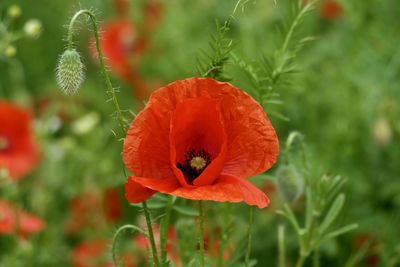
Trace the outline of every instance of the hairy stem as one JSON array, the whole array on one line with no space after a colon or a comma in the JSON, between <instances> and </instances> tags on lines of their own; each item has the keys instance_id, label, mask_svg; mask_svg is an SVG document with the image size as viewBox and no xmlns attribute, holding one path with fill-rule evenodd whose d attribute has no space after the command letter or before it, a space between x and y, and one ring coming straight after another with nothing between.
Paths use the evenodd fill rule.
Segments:
<instances>
[{"instance_id":1,"label":"hairy stem","mask_svg":"<svg viewBox=\"0 0 400 267\"><path fill-rule=\"evenodd\" d=\"M74 25L76 21L80 15L87 15L91 20L96 44L96 48L98 55L100 66L101 71L107 88L107 93L110 94L112 102L113 102L117 117L118 122L120 127L125 134L126 129L121 109L117 98L115 89L112 85L105 66L104 57L101 49L100 42L100 37L99 39L97 20L94 14L89 10L84 9L77 12L72 18L69 25L68 32L68 49L73 49L73 39Z\"/></svg>"},{"instance_id":2,"label":"hairy stem","mask_svg":"<svg viewBox=\"0 0 400 267\"><path fill-rule=\"evenodd\" d=\"M167 260L167 251L168 229L169 227L172 210L173 203L174 199L172 196L169 196L169 199L166 208L166 212L164 224L164 232L162 231L160 231L160 235L161 253L161 262L162 266L166 266Z\"/></svg>"},{"instance_id":3,"label":"hairy stem","mask_svg":"<svg viewBox=\"0 0 400 267\"><path fill-rule=\"evenodd\" d=\"M303 255L299 255L301 256L299 257L295 266L296 267L302 267L304 265L306 258L307 257Z\"/></svg>"},{"instance_id":4,"label":"hairy stem","mask_svg":"<svg viewBox=\"0 0 400 267\"><path fill-rule=\"evenodd\" d=\"M154 264L158 267L160 266L157 250L155 243L154 235L153 233L151 220L150 215L148 210L146 201L145 201L141 204L143 204L143 208L146 220L146 224L147 224L149 238L152 252L153 260Z\"/></svg>"},{"instance_id":5,"label":"hairy stem","mask_svg":"<svg viewBox=\"0 0 400 267\"><path fill-rule=\"evenodd\" d=\"M285 267L285 246L284 233L285 229L283 225L279 225L278 230L278 240L279 258L279 262L278 266L281 267Z\"/></svg>"},{"instance_id":6,"label":"hairy stem","mask_svg":"<svg viewBox=\"0 0 400 267\"><path fill-rule=\"evenodd\" d=\"M247 236L247 249L245 259L245 265L246 267L250 267L250 256L251 250L252 236L253 218L254 208L252 207L250 207L249 216L249 222Z\"/></svg>"},{"instance_id":7,"label":"hairy stem","mask_svg":"<svg viewBox=\"0 0 400 267\"><path fill-rule=\"evenodd\" d=\"M205 265L204 239L204 209L202 201L201 200L197 203L199 203L199 233L200 257L200 267L204 267Z\"/></svg>"},{"instance_id":8,"label":"hairy stem","mask_svg":"<svg viewBox=\"0 0 400 267\"><path fill-rule=\"evenodd\" d=\"M137 231L146 236L147 236L146 232L144 231L140 228L134 225L124 225L117 230L113 237L112 244L112 257L114 266L118 266L117 261L117 257L115 252L116 248L117 241L120 234L124 231L129 229L135 231Z\"/></svg>"}]
</instances>

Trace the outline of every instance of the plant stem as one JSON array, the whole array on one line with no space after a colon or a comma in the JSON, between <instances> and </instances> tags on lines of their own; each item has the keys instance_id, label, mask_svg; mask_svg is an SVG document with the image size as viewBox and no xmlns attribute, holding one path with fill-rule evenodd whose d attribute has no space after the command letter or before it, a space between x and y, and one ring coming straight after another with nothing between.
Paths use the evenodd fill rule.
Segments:
<instances>
[{"instance_id":1,"label":"plant stem","mask_svg":"<svg viewBox=\"0 0 400 267\"><path fill-rule=\"evenodd\" d=\"M204 239L204 210L202 201L200 199L199 204L199 236L200 254L200 267L204 267L205 265Z\"/></svg>"},{"instance_id":2,"label":"plant stem","mask_svg":"<svg viewBox=\"0 0 400 267\"><path fill-rule=\"evenodd\" d=\"M160 234L161 254L161 263L163 267L167 262L167 246L168 234L168 230L170 222L170 218L171 216L174 197L170 196L168 196L169 198L168 202L166 206L166 212L164 224L163 226L165 230L163 232L161 228Z\"/></svg>"},{"instance_id":3,"label":"plant stem","mask_svg":"<svg viewBox=\"0 0 400 267\"><path fill-rule=\"evenodd\" d=\"M318 248L319 247L315 248L315 250L313 254L313 267L318 267L320 266L319 261L319 250Z\"/></svg>"},{"instance_id":4,"label":"plant stem","mask_svg":"<svg viewBox=\"0 0 400 267\"><path fill-rule=\"evenodd\" d=\"M101 49L99 36L98 31L97 21L95 16L90 10L84 9L77 12L72 18L69 25L68 30L68 34L67 38L68 42L68 49L73 49L73 35L74 25L76 21L80 15L86 15L91 19L93 29L100 66L101 71L107 88L107 93L111 95L111 99L113 103L117 117L118 123L123 133L126 133L127 130L125 126L125 122L123 116L116 94L115 88L113 87L105 66L104 57ZM142 204L145 215L148 231L150 241L155 265L159 267L160 265L155 244L150 215L145 200Z\"/></svg>"},{"instance_id":5,"label":"plant stem","mask_svg":"<svg viewBox=\"0 0 400 267\"><path fill-rule=\"evenodd\" d=\"M278 230L278 242L279 258L279 262L278 266L281 267L285 267L285 248L284 233L284 229L285 231L284 225L279 225Z\"/></svg>"},{"instance_id":6,"label":"plant stem","mask_svg":"<svg viewBox=\"0 0 400 267\"><path fill-rule=\"evenodd\" d=\"M72 18L69 25L68 32L68 49L73 49L73 34L74 24L80 15L87 15L90 19L92 23L94 36L95 37L96 45L100 66L101 71L107 88L107 93L110 94L112 102L113 102L117 117L118 123L124 134L126 131L126 129L121 109L119 103L117 99L116 92L115 88L112 85L105 66L104 59L100 44L100 40L98 32L97 20L93 13L89 10L84 9L77 12Z\"/></svg>"},{"instance_id":7,"label":"plant stem","mask_svg":"<svg viewBox=\"0 0 400 267\"><path fill-rule=\"evenodd\" d=\"M303 255L299 255L301 256L299 257L297 262L295 266L296 267L302 267L304 265L306 258L307 257Z\"/></svg>"},{"instance_id":8,"label":"plant stem","mask_svg":"<svg viewBox=\"0 0 400 267\"><path fill-rule=\"evenodd\" d=\"M250 267L250 255L251 251L252 235L253 217L253 207L250 207L249 216L249 223L247 235L247 249L245 259L245 265L246 267Z\"/></svg>"},{"instance_id":9,"label":"plant stem","mask_svg":"<svg viewBox=\"0 0 400 267\"><path fill-rule=\"evenodd\" d=\"M158 267L160 266L159 260L158 257L157 248L156 248L154 236L152 228L151 220L147 205L146 201L142 202L142 203L145 216L148 230L149 238L152 252L153 260L154 264Z\"/></svg>"}]
</instances>

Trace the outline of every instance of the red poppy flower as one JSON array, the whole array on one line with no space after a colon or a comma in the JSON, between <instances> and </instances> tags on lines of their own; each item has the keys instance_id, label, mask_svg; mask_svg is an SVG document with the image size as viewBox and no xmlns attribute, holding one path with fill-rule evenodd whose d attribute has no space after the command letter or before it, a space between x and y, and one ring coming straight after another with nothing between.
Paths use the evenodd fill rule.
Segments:
<instances>
[{"instance_id":1,"label":"red poppy flower","mask_svg":"<svg viewBox=\"0 0 400 267\"><path fill-rule=\"evenodd\" d=\"M22 237L26 237L30 234L39 232L43 230L46 224L39 218L35 216L25 212L18 208L14 207L14 205L9 202L5 200L0 199L0 234L12 234L18 229L19 233Z\"/></svg>"},{"instance_id":2,"label":"red poppy flower","mask_svg":"<svg viewBox=\"0 0 400 267\"><path fill-rule=\"evenodd\" d=\"M263 109L251 96L227 83L219 82L209 78L191 78L174 82L154 92L144 110L140 112L131 125L125 138L123 154L125 164L136 176L129 176L125 186L127 201L135 203L144 201L156 192L160 192L194 200L210 200L222 202L245 202L250 205L256 205L261 208L268 206L269 201L266 195L251 183L245 179L268 170L276 161L279 148L276 134Z\"/></svg>"},{"instance_id":3,"label":"red poppy flower","mask_svg":"<svg viewBox=\"0 0 400 267\"><path fill-rule=\"evenodd\" d=\"M323 18L331 20L336 18L341 15L342 11L342 8L340 4L335 1L331 0L327 0L322 3L322 6L320 11L321 15Z\"/></svg>"},{"instance_id":4,"label":"red poppy flower","mask_svg":"<svg viewBox=\"0 0 400 267\"><path fill-rule=\"evenodd\" d=\"M178 251L176 241L177 243L177 238L175 229L171 226L169 228L167 232L167 239L166 250L168 258L172 263L173 261L174 266L179 267L181 266L180 259ZM148 252L147 251L150 247L150 243L149 239L144 236L140 234L134 237L134 242L138 247L142 249L145 256ZM155 242L156 248L157 246L157 251L161 252L160 241L160 230L159 225L153 225L153 231Z\"/></svg>"},{"instance_id":5,"label":"red poppy flower","mask_svg":"<svg viewBox=\"0 0 400 267\"><path fill-rule=\"evenodd\" d=\"M39 160L39 151L31 130L31 123L32 119L30 113L26 110L17 106L11 102L0 101L0 169L3 168L7 169L10 175L15 181L20 179L34 168L37 164Z\"/></svg>"},{"instance_id":6,"label":"red poppy flower","mask_svg":"<svg viewBox=\"0 0 400 267\"><path fill-rule=\"evenodd\" d=\"M90 241L86 241L77 246L74 250L72 254L72 267L114 267L110 260L109 249L109 244L104 240L92 240ZM119 261L123 260L125 267L134 267L134 260L131 254L128 253L123 255Z\"/></svg>"},{"instance_id":7,"label":"red poppy flower","mask_svg":"<svg viewBox=\"0 0 400 267\"><path fill-rule=\"evenodd\" d=\"M70 203L71 217L67 223L67 229L69 233L76 233L86 228L92 228L97 229L106 226L107 223L116 223L121 218L122 212L119 191L114 188L109 188L104 193L91 191L83 194L72 199Z\"/></svg>"},{"instance_id":8,"label":"red poppy flower","mask_svg":"<svg viewBox=\"0 0 400 267\"><path fill-rule=\"evenodd\" d=\"M141 100L145 99L147 92L147 85L132 65L132 61L137 62L144 50L145 46L145 39L138 36L134 24L128 19L119 19L105 23L101 26L102 34L100 42L101 49L112 72L130 85L132 86L135 97ZM97 58L97 52L93 44L92 49L93 57Z\"/></svg>"}]
</instances>

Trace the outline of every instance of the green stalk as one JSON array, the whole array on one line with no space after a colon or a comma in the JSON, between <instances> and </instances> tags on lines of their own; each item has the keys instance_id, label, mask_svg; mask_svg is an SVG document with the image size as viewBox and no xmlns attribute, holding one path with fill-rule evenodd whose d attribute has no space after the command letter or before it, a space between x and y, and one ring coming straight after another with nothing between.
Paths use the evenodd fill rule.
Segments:
<instances>
[{"instance_id":1,"label":"green stalk","mask_svg":"<svg viewBox=\"0 0 400 267\"><path fill-rule=\"evenodd\" d=\"M154 236L152 228L151 220L150 215L148 210L146 201L145 201L142 203L147 225L150 243L152 252L153 260L154 264L158 267L160 267L157 250L156 248Z\"/></svg>"},{"instance_id":2,"label":"green stalk","mask_svg":"<svg viewBox=\"0 0 400 267\"><path fill-rule=\"evenodd\" d=\"M307 257L303 255L299 255L301 256L299 257L297 262L295 266L296 267L302 267L304 265L306 258Z\"/></svg>"},{"instance_id":3,"label":"green stalk","mask_svg":"<svg viewBox=\"0 0 400 267\"><path fill-rule=\"evenodd\" d=\"M253 218L254 217L253 215L254 211L253 213L254 208L252 207L250 207L249 218L249 223L247 235L247 249L245 259L245 265L246 267L250 267L250 256L251 250L252 236Z\"/></svg>"},{"instance_id":4,"label":"green stalk","mask_svg":"<svg viewBox=\"0 0 400 267\"><path fill-rule=\"evenodd\" d=\"M203 205L201 200L197 203L199 203L199 236L200 254L200 267L204 267L205 265L204 239L204 210Z\"/></svg>"},{"instance_id":5,"label":"green stalk","mask_svg":"<svg viewBox=\"0 0 400 267\"><path fill-rule=\"evenodd\" d=\"M118 123L124 134L128 130L126 129L124 120L122 112L116 95L116 91L114 87L113 87L105 66L104 57L101 49L99 36L98 31L97 21L95 16L90 10L84 9L77 12L72 18L69 25L68 30L68 34L67 38L68 42L68 49L73 49L73 34L74 24L80 15L87 15L90 19L92 23L93 30L96 43L96 48L98 55L100 66L101 71L106 84L107 89L107 93L111 95L111 99L113 103L116 112ZM149 213L146 202L144 200L143 205L143 209L145 214L148 231L149 236L151 244L154 263L158 267L160 266L157 254L157 252L154 240L154 236L152 228L151 221Z\"/></svg>"},{"instance_id":6,"label":"green stalk","mask_svg":"<svg viewBox=\"0 0 400 267\"><path fill-rule=\"evenodd\" d=\"M126 129L121 109L116 95L116 89L112 86L111 81L107 73L104 61L104 57L101 48L100 44L100 40L98 32L97 20L93 13L89 10L84 9L77 12L72 18L69 25L68 32L68 49L73 49L73 32L74 24L80 15L87 15L90 19L92 23L94 35L96 43L96 47L98 55L100 66L101 71L107 87L107 92L110 93L112 102L113 102L115 110L116 110L117 118L120 127L125 134Z\"/></svg>"},{"instance_id":7,"label":"green stalk","mask_svg":"<svg viewBox=\"0 0 400 267\"><path fill-rule=\"evenodd\" d=\"M166 208L166 213L165 217L164 226L165 231L161 231L160 229L160 234L161 254L161 262L162 266L166 266L167 260L167 251L166 246L167 248L168 233L168 229L169 227L172 210L173 203L174 199L172 196L169 196L169 199Z\"/></svg>"},{"instance_id":8,"label":"green stalk","mask_svg":"<svg viewBox=\"0 0 400 267\"><path fill-rule=\"evenodd\" d=\"M278 230L278 240L279 258L279 262L278 266L281 267L285 267L285 246L284 233L285 229L283 225L279 225Z\"/></svg>"}]
</instances>

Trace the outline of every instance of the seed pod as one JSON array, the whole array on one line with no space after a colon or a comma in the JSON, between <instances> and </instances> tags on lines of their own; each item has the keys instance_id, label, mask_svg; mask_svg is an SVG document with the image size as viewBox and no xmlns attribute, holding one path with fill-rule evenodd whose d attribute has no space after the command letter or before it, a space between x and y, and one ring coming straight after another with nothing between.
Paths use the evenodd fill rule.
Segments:
<instances>
[{"instance_id":1,"label":"seed pod","mask_svg":"<svg viewBox=\"0 0 400 267\"><path fill-rule=\"evenodd\" d=\"M276 175L277 177L277 182L278 190L285 201L290 202L294 202L300 197L303 192L304 188L304 183L303 178L296 168L290 164L288 165L284 165L279 168Z\"/></svg>"},{"instance_id":2,"label":"seed pod","mask_svg":"<svg viewBox=\"0 0 400 267\"><path fill-rule=\"evenodd\" d=\"M68 49L60 57L58 65L56 69L56 76L57 82L60 88L64 93L68 95L72 95L76 93L79 89L84 79L84 66L81 60L79 53L74 49Z\"/></svg>"}]
</instances>

